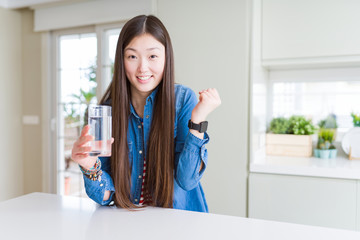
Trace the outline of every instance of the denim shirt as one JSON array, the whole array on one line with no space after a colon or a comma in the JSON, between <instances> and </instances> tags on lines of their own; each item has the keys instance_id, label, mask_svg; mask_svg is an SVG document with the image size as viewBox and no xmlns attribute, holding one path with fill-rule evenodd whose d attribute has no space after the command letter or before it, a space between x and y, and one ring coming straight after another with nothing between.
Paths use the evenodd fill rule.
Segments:
<instances>
[{"instance_id":1,"label":"denim shirt","mask_svg":"<svg viewBox=\"0 0 360 240\"><path fill-rule=\"evenodd\" d=\"M175 154L174 187L173 208L178 209L204 212L208 212L208 208L204 193L201 185L200 180L206 168L208 155L205 145L209 141L209 137L207 133L204 134L204 139L200 139L190 133L188 126L188 122L191 118L191 114L198 101L196 95L190 88L176 84L175 87L176 111L174 127ZM157 90L156 88L147 98L144 110L144 119L139 118L132 105L130 107L130 112L127 138L128 142L130 167L132 165L131 178L131 200L134 204L138 204L140 199L142 185L144 156L146 156L153 111L153 106ZM110 161L110 157L99 157L101 161L103 174L98 181L93 181L84 176L84 180L86 192L89 197L99 204L104 205L109 205L112 200L115 190L113 181L111 176ZM111 192L110 197L107 201L103 201L103 197L106 190ZM205 164L200 172L201 160ZM143 120L143 128L141 122Z\"/></svg>"}]
</instances>

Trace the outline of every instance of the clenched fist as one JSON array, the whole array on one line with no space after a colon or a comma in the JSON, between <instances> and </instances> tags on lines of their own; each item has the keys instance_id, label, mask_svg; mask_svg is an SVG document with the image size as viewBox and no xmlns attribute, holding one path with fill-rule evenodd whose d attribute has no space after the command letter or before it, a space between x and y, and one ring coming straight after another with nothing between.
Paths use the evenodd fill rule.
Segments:
<instances>
[{"instance_id":1,"label":"clenched fist","mask_svg":"<svg viewBox=\"0 0 360 240\"><path fill-rule=\"evenodd\" d=\"M219 106L221 105L221 100L219 95L216 89L214 88L208 88L210 89L203 90L199 92L199 101L197 105L195 107L192 112L191 120L195 123L199 123L206 120L207 116L215 109Z\"/></svg>"}]
</instances>

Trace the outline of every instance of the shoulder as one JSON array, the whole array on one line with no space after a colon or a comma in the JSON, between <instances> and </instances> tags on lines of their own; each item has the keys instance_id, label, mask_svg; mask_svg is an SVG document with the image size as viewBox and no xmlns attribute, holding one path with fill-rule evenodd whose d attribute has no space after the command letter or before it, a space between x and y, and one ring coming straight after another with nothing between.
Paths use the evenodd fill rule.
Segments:
<instances>
[{"instance_id":1,"label":"shoulder","mask_svg":"<svg viewBox=\"0 0 360 240\"><path fill-rule=\"evenodd\" d=\"M192 111L192 110L198 102L197 97L194 91L190 88L186 86L178 84L175 84L175 89L176 113L177 115L181 115L182 112L187 111Z\"/></svg>"},{"instance_id":2,"label":"shoulder","mask_svg":"<svg viewBox=\"0 0 360 240\"><path fill-rule=\"evenodd\" d=\"M175 95L177 107L178 105L182 105L190 100L191 101L198 99L196 97L196 96L195 92L190 88L186 86L179 84L175 84Z\"/></svg>"}]
</instances>

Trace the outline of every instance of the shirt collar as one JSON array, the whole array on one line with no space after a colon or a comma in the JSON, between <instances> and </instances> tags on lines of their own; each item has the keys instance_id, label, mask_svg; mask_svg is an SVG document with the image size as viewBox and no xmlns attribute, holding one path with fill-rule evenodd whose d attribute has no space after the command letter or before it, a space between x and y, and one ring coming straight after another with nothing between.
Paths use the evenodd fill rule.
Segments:
<instances>
[{"instance_id":1,"label":"shirt collar","mask_svg":"<svg viewBox=\"0 0 360 240\"><path fill-rule=\"evenodd\" d=\"M151 103L154 103L155 97L157 93L158 89L158 88L157 86L147 98L146 100L147 102L151 101Z\"/></svg>"}]
</instances>

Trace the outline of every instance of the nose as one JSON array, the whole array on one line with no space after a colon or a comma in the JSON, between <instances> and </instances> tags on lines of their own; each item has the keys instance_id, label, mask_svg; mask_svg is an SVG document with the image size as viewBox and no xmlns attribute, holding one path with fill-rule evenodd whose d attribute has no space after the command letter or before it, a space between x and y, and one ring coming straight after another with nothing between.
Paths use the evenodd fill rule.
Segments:
<instances>
[{"instance_id":1,"label":"nose","mask_svg":"<svg viewBox=\"0 0 360 240\"><path fill-rule=\"evenodd\" d=\"M147 72L148 68L148 63L147 59L141 58L141 60L138 67L138 71L141 73L143 73Z\"/></svg>"}]
</instances>

